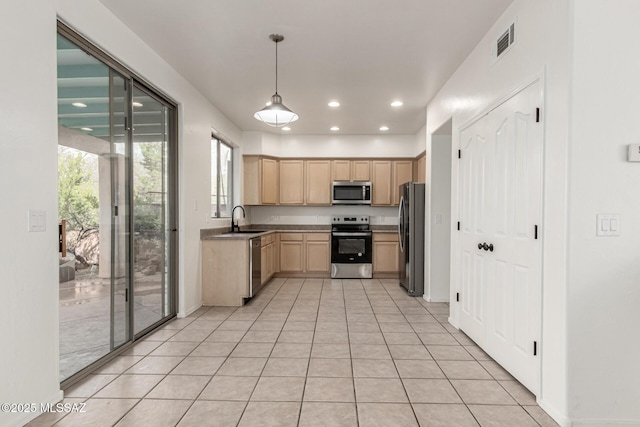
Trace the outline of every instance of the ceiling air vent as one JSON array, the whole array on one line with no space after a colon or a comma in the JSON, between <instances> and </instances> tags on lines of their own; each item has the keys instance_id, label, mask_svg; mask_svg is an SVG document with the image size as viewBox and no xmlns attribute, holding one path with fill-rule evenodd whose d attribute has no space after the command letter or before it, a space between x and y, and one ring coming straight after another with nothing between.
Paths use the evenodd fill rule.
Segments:
<instances>
[{"instance_id":1,"label":"ceiling air vent","mask_svg":"<svg viewBox=\"0 0 640 427\"><path fill-rule=\"evenodd\" d=\"M500 57L503 54L515 43L515 23L513 23L498 39L496 43L496 58Z\"/></svg>"}]
</instances>

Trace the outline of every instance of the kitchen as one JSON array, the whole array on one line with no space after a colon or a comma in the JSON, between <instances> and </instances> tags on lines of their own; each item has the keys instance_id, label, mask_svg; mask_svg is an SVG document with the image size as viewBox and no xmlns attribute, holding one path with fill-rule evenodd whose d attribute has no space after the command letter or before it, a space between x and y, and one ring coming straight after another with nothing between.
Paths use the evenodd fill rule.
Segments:
<instances>
[{"instance_id":1,"label":"kitchen","mask_svg":"<svg viewBox=\"0 0 640 427\"><path fill-rule=\"evenodd\" d=\"M123 63L130 66L180 104L180 163L178 316L187 318L201 306L201 229L230 227L230 220L210 218L210 130L236 144L236 164L241 165L243 154L284 158L414 158L427 148L427 187L431 179L432 146L440 126L453 118L453 146L457 148L459 129L535 76L542 76L544 100L541 113L544 130L543 314L541 325L544 340L539 405L563 425L586 424L614 425L638 421L637 361L639 349L629 338L624 325L637 323L637 240L638 205L629 180L639 176L617 148L637 140L635 128L638 62L629 54L639 33L632 19L639 13L634 2L621 0L613 6L597 1L515 1L472 36L474 47L460 56L461 66L444 72L442 82L447 82L427 105L425 129L418 125L411 134L342 135L325 129L326 134L274 134L254 129L245 131L218 108L235 102L235 94L211 101L195 87L198 81L189 70L176 71L176 65L195 52L223 64L233 64L215 57L212 40L196 37L206 45L170 58L162 49L184 32L168 23L160 26L164 37L152 44L146 34L166 14L141 2L122 2L132 14L116 13L115 2L80 2L63 0L55 4L39 0L38 7L7 3L3 11L13 18L4 26L9 56L22 66L3 68L3 93L9 106L3 133L10 160L4 163L3 182L21 184L8 186L6 196L17 208L4 210L3 223L18 225L7 229L3 269L9 279L4 337L12 351L3 354L3 376L12 387L4 392L5 400L52 402L61 397L58 374L58 312L55 262L36 263L25 253L52 260L57 256L53 237L46 233L26 233L25 212L33 208L46 211L48 220L56 217L55 187L57 167L51 142L57 139L55 96L55 19L63 20ZM252 223L328 225L332 207L262 206L247 209ZM350 34L330 42L325 38L312 50L315 55L350 43L354 19L394 15L380 6L329 15L315 31L324 36L334 19L347 23ZM615 211L623 214L623 236L593 240L595 214ZM262 54L251 55L269 71L257 80L265 95L250 101L256 111L272 92L272 51L265 47ZM292 99L302 93L322 107L337 94L308 91L309 84L296 91L285 87L293 78L282 74L284 101L300 113ZM490 53L494 41L515 21L520 29L515 44L504 58L495 62ZM452 32L444 30L417 6L405 8L425 28L441 28L429 36L441 41ZM379 50L392 55L417 44L419 36L403 39L379 38L391 41ZM380 215L369 213L372 224L392 225L395 208ZM255 37L268 45L267 35L276 30L254 27ZM343 56L308 62L319 68L343 60ZM155 19L135 23L134 16L144 17L147 10L155 10ZM385 21L375 28L393 34L395 22ZM282 47L282 55L294 43L306 44L290 36ZM203 12L198 28L210 27L211 19ZM473 20L458 19L466 28L456 36L472 30ZM242 186L235 186L235 201L243 203ZM379 64L369 64L356 72L364 76ZM288 53L297 58L306 47L299 46ZM456 325L460 318L455 308L449 321ZM233 172L238 183L242 180L241 166ZM380 103L386 106L394 94L387 94ZM216 43L236 43L220 36ZM428 236L435 221L426 223ZM313 123L316 113L304 117ZM454 197L451 212L457 211Z\"/></svg>"}]
</instances>

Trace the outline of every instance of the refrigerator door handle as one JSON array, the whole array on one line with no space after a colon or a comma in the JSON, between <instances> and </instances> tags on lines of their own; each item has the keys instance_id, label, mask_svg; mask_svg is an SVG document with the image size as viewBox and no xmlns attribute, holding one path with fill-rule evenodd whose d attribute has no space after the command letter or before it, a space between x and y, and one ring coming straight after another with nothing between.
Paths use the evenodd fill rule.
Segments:
<instances>
[{"instance_id":1,"label":"refrigerator door handle","mask_svg":"<svg viewBox=\"0 0 640 427\"><path fill-rule=\"evenodd\" d=\"M398 232L399 244L401 252L404 252L404 198L402 195L399 202L399 208L398 215L399 219L398 226Z\"/></svg>"}]
</instances>

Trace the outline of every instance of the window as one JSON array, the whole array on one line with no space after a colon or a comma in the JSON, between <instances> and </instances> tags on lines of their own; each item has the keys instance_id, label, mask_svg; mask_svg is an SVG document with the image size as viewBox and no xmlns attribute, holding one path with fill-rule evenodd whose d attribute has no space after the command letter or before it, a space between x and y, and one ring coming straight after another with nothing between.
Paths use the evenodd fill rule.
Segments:
<instances>
[{"instance_id":1,"label":"window","mask_svg":"<svg viewBox=\"0 0 640 427\"><path fill-rule=\"evenodd\" d=\"M211 163L212 167L211 178L211 215L215 218L231 217L231 212L233 205L233 151L232 147L214 136L212 136L211 145Z\"/></svg>"}]
</instances>

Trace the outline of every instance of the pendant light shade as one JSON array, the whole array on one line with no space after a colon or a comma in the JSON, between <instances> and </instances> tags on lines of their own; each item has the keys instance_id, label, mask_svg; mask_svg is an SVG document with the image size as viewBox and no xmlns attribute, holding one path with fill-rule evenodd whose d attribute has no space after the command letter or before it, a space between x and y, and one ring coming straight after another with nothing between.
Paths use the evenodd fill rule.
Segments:
<instances>
[{"instance_id":1,"label":"pendant light shade","mask_svg":"<svg viewBox=\"0 0 640 427\"><path fill-rule=\"evenodd\" d=\"M272 127L283 127L294 121L298 120L299 116L288 108L282 103L282 98L277 91L278 76L277 71L277 44L285 39L283 36L278 34L270 34L270 39L276 43L276 89L275 93L271 98L271 103L267 106L254 114L254 117L258 120Z\"/></svg>"}]
</instances>

